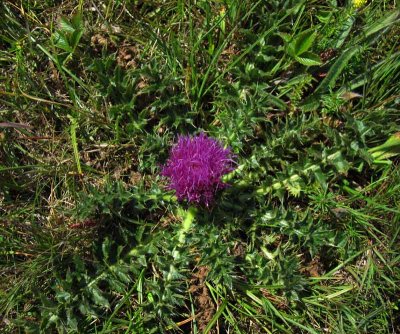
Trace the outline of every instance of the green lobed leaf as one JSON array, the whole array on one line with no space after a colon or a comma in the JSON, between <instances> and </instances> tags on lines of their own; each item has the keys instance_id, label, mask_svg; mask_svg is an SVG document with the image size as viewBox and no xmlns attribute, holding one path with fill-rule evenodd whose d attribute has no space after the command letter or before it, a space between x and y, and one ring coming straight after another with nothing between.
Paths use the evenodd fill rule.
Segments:
<instances>
[{"instance_id":1,"label":"green lobed leaf","mask_svg":"<svg viewBox=\"0 0 400 334\"><path fill-rule=\"evenodd\" d=\"M296 56L298 56L304 53L310 49L317 35L317 32L310 29L302 32L297 36L296 36L294 40L291 44L293 44L294 52Z\"/></svg>"},{"instance_id":2,"label":"green lobed leaf","mask_svg":"<svg viewBox=\"0 0 400 334\"><path fill-rule=\"evenodd\" d=\"M52 37L53 37L53 39L55 46L63 50L68 52L72 52L73 50L73 49L69 42L67 37L61 32L55 32Z\"/></svg>"},{"instance_id":3,"label":"green lobed leaf","mask_svg":"<svg viewBox=\"0 0 400 334\"><path fill-rule=\"evenodd\" d=\"M63 17L60 20L60 28L62 32L67 33L73 33L76 29L73 25L67 18Z\"/></svg>"},{"instance_id":4,"label":"green lobed leaf","mask_svg":"<svg viewBox=\"0 0 400 334\"><path fill-rule=\"evenodd\" d=\"M311 52L305 52L300 56L296 56L295 59L300 63L307 66L315 66L323 64L319 56Z\"/></svg>"}]
</instances>

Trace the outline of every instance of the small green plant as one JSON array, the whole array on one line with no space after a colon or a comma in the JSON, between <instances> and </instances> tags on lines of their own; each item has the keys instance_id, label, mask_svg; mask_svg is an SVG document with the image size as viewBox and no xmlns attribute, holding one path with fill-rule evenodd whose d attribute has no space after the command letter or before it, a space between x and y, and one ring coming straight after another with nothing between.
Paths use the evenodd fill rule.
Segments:
<instances>
[{"instance_id":1,"label":"small green plant","mask_svg":"<svg viewBox=\"0 0 400 334\"><path fill-rule=\"evenodd\" d=\"M317 35L317 31L311 29L304 31L300 32L299 34L293 37L283 34L281 35L284 40L286 44L286 53L300 63L304 65L309 66L321 65L322 63L318 55L309 51L312 46Z\"/></svg>"},{"instance_id":2,"label":"small green plant","mask_svg":"<svg viewBox=\"0 0 400 334\"><path fill-rule=\"evenodd\" d=\"M52 35L52 39L54 46L62 50L67 54L64 55L59 55L64 59L60 61L63 65L71 58L78 46L84 32L82 16L81 14L77 14L69 20L65 17L61 18L59 24L59 28Z\"/></svg>"}]
</instances>

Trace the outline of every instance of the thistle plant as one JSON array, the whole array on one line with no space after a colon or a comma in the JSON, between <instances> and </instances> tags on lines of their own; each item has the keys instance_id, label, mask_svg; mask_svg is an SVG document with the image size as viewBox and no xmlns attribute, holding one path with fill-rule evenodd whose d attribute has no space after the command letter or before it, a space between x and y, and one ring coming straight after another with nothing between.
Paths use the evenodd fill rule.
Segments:
<instances>
[{"instance_id":1,"label":"thistle plant","mask_svg":"<svg viewBox=\"0 0 400 334\"><path fill-rule=\"evenodd\" d=\"M169 158L162 169L161 174L169 179L168 189L174 190L179 201L186 200L191 203L203 204L208 207L212 204L216 192L228 186L221 180L222 176L234 170L236 164L230 148L224 148L220 142L201 133L200 135L194 137L186 136L179 136L177 143L171 150Z\"/></svg>"},{"instance_id":2,"label":"thistle plant","mask_svg":"<svg viewBox=\"0 0 400 334\"><path fill-rule=\"evenodd\" d=\"M127 0L95 2L89 7L81 0L64 1L64 7L54 6L55 1L0 0L0 333L232 333L400 333L400 117L400 67L399 10L396 1L360 0L316 1L131 1ZM173 132L200 126L209 133ZM177 134L168 147L172 132ZM160 190L159 178L166 187ZM164 154L160 165L160 149Z\"/></svg>"}]
</instances>

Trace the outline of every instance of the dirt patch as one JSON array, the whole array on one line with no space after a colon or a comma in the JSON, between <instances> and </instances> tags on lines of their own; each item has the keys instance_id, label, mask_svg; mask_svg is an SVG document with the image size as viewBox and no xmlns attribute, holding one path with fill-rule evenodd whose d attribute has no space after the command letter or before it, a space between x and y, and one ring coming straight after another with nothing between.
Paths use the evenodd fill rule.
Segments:
<instances>
[{"instance_id":1,"label":"dirt patch","mask_svg":"<svg viewBox=\"0 0 400 334\"><path fill-rule=\"evenodd\" d=\"M117 60L118 65L124 69L135 68L137 67L139 52L138 48L136 46L130 45L125 44L120 47L118 51Z\"/></svg>"},{"instance_id":2,"label":"dirt patch","mask_svg":"<svg viewBox=\"0 0 400 334\"><path fill-rule=\"evenodd\" d=\"M206 285L205 286L205 281L209 272L209 268L206 266L201 266L193 273L193 277L190 281L191 285L188 291L194 295L194 300L196 308L196 319L199 328L199 332L203 332L207 325L211 320L215 312L215 306L208 289Z\"/></svg>"},{"instance_id":3,"label":"dirt patch","mask_svg":"<svg viewBox=\"0 0 400 334\"><path fill-rule=\"evenodd\" d=\"M95 52L101 52L102 49L113 49L115 48L115 44L113 43L111 39L108 38L104 35L99 33L97 34L96 34L91 37L91 46Z\"/></svg>"},{"instance_id":4,"label":"dirt patch","mask_svg":"<svg viewBox=\"0 0 400 334\"><path fill-rule=\"evenodd\" d=\"M318 277L324 274L324 268L319 256L316 256L303 267L300 271L310 277Z\"/></svg>"}]
</instances>

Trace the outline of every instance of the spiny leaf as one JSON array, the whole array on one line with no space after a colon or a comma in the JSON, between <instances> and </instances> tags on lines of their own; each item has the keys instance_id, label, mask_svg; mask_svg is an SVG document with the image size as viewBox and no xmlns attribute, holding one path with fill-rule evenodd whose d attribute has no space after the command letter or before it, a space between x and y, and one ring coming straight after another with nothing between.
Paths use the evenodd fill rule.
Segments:
<instances>
[{"instance_id":1,"label":"spiny leaf","mask_svg":"<svg viewBox=\"0 0 400 334\"><path fill-rule=\"evenodd\" d=\"M101 290L97 287L93 286L89 288L89 290L93 298L93 300L97 305L102 306L108 308L110 308L110 305L108 300L102 295Z\"/></svg>"},{"instance_id":2,"label":"spiny leaf","mask_svg":"<svg viewBox=\"0 0 400 334\"><path fill-rule=\"evenodd\" d=\"M342 152L339 151L332 154L327 157L327 160L333 164L340 173L345 173L349 170L350 166L343 156Z\"/></svg>"},{"instance_id":3,"label":"spiny leaf","mask_svg":"<svg viewBox=\"0 0 400 334\"><path fill-rule=\"evenodd\" d=\"M287 110L287 104L281 99L271 94L269 94L268 97L269 102L277 107L281 110Z\"/></svg>"},{"instance_id":4,"label":"spiny leaf","mask_svg":"<svg viewBox=\"0 0 400 334\"><path fill-rule=\"evenodd\" d=\"M291 195L295 197L299 197L301 193L302 189L302 187L300 183L298 182L286 182L285 187L286 185L286 188Z\"/></svg>"}]
</instances>

